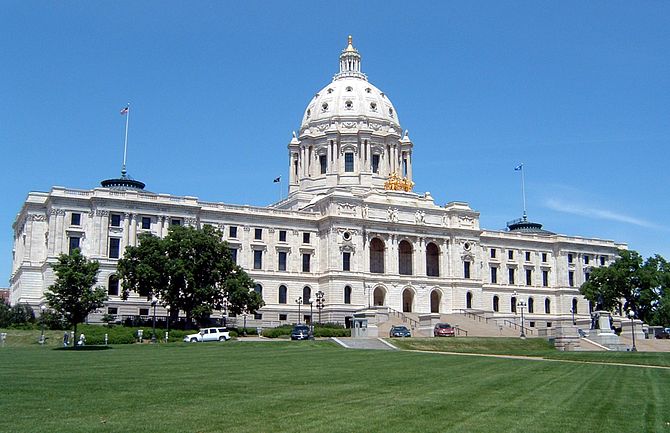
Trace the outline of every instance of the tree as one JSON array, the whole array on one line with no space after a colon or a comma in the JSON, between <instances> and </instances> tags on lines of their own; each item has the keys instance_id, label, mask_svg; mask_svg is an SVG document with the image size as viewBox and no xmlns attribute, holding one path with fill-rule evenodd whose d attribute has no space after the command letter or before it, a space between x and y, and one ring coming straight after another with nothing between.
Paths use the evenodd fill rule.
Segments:
<instances>
[{"instance_id":1,"label":"tree","mask_svg":"<svg viewBox=\"0 0 670 433\"><path fill-rule=\"evenodd\" d=\"M56 281L45 294L48 303L51 308L64 316L68 323L73 329L75 336L77 335L77 325L85 320L86 316L97 308L102 307L108 298L105 290L101 287L93 287L97 282L97 275L100 264L96 261L90 261L82 255L79 249L75 249L69 255L63 254L58 257L58 263L52 266L56 276Z\"/></svg>"},{"instance_id":2,"label":"tree","mask_svg":"<svg viewBox=\"0 0 670 433\"><path fill-rule=\"evenodd\" d=\"M222 309L229 294L228 285L235 290L235 305L245 296L238 294L237 290L248 291L255 285L243 269L233 263L227 243L222 240L222 232L209 225L205 225L202 229L180 226L171 226L167 236L162 239L149 234L141 235L138 247L128 247L118 266L119 276L122 280L122 296L126 299L131 290L149 298L154 295L158 297L163 305L169 305L175 314L180 310L184 311L189 326L193 317L202 322L215 309ZM249 300L248 304L255 305Z\"/></svg>"},{"instance_id":3,"label":"tree","mask_svg":"<svg viewBox=\"0 0 670 433\"><path fill-rule=\"evenodd\" d=\"M611 311L618 308L620 300L624 300L623 310L631 310L636 313L636 317L646 323L652 324L660 320L660 312L666 310L670 313L670 293L668 293L670 280L670 268L665 260L659 255L649 258L645 261L637 252L629 250L619 250L618 257L610 266L592 269L589 280L581 286L580 291L589 301L605 310Z\"/></svg>"},{"instance_id":4,"label":"tree","mask_svg":"<svg viewBox=\"0 0 670 433\"><path fill-rule=\"evenodd\" d=\"M236 269L226 281L225 285L226 289L226 297L228 304L228 311L233 314L237 315L242 314L253 314L265 304L262 298L261 294L251 289L255 285L252 279L237 265Z\"/></svg>"},{"instance_id":5,"label":"tree","mask_svg":"<svg viewBox=\"0 0 670 433\"><path fill-rule=\"evenodd\" d=\"M0 328L4 328L8 327L11 323L11 307L6 303L4 299L0 299Z\"/></svg>"}]
</instances>

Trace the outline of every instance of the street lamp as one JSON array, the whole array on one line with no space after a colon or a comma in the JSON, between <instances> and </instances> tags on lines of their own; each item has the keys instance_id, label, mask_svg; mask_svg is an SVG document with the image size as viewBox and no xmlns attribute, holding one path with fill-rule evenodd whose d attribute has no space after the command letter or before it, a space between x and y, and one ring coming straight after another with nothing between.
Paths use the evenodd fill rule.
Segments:
<instances>
[{"instance_id":1,"label":"street lamp","mask_svg":"<svg viewBox=\"0 0 670 433\"><path fill-rule=\"evenodd\" d=\"M166 325L165 342L168 343L169 339L169 331L170 313L171 307L170 305L166 305L167 316L166 321Z\"/></svg>"},{"instance_id":2,"label":"street lamp","mask_svg":"<svg viewBox=\"0 0 670 433\"><path fill-rule=\"evenodd\" d=\"M41 313L40 317L41 325L41 333L39 343L40 345L44 345L45 341L44 328L44 315L47 309L46 305L41 305L40 307Z\"/></svg>"},{"instance_id":3,"label":"street lamp","mask_svg":"<svg viewBox=\"0 0 670 433\"><path fill-rule=\"evenodd\" d=\"M634 321L635 313L633 310L629 310L628 315L630 317L631 321L632 342L632 347L631 351L635 352L637 351L635 341L635 334Z\"/></svg>"},{"instance_id":4,"label":"street lamp","mask_svg":"<svg viewBox=\"0 0 670 433\"><path fill-rule=\"evenodd\" d=\"M524 330L524 310L526 306L526 302L522 301L518 301L517 304L517 308L520 310L521 314L521 327L520 338L525 340L526 336Z\"/></svg>"},{"instance_id":5,"label":"street lamp","mask_svg":"<svg viewBox=\"0 0 670 433\"><path fill-rule=\"evenodd\" d=\"M575 309L573 308L571 308L570 311L572 315L572 321L573 325L576 325L575 316Z\"/></svg>"},{"instance_id":6,"label":"street lamp","mask_svg":"<svg viewBox=\"0 0 670 433\"><path fill-rule=\"evenodd\" d=\"M156 321L156 307L158 300L156 296L152 295L151 301L151 305L153 308L153 321L151 343L157 343L155 327Z\"/></svg>"},{"instance_id":7,"label":"street lamp","mask_svg":"<svg viewBox=\"0 0 670 433\"><path fill-rule=\"evenodd\" d=\"M310 336L312 339L314 334L313 332L314 328L313 321L313 305L315 300L314 298L310 298L308 302L309 302L310 306Z\"/></svg>"},{"instance_id":8,"label":"street lamp","mask_svg":"<svg viewBox=\"0 0 670 433\"><path fill-rule=\"evenodd\" d=\"M321 312L325 305L325 296L324 292L320 291L319 290L316 294L316 305L319 315L319 323L321 323Z\"/></svg>"},{"instance_id":9,"label":"street lamp","mask_svg":"<svg viewBox=\"0 0 670 433\"><path fill-rule=\"evenodd\" d=\"M301 322L301 305L303 301L303 299L301 296L294 301L298 304L298 323L296 324L300 324Z\"/></svg>"}]
</instances>

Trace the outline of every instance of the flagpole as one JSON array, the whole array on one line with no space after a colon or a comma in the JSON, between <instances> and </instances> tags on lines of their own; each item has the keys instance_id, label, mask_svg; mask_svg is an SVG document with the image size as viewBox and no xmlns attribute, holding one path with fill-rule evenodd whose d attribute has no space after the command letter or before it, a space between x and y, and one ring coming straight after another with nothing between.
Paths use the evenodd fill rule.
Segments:
<instances>
[{"instance_id":1,"label":"flagpole","mask_svg":"<svg viewBox=\"0 0 670 433\"><path fill-rule=\"evenodd\" d=\"M522 192L523 204L523 217L524 221L527 217L526 206L525 183L524 172L523 168L523 164L522 162L520 171L521 171Z\"/></svg>"},{"instance_id":2,"label":"flagpole","mask_svg":"<svg viewBox=\"0 0 670 433\"><path fill-rule=\"evenodd\" d=\"M123 164L122 167L122 176L126 176L126 167L127 151L128 133L128 129L130 113L129 106L130 105L128 102L126 109L125 135L124 144Z\"/></svg>"},{"instance_id":3,"label":"flagpole","mask_svg":"<svg viewBox=\"0 0 670 433\"><path fill-rule=\"evenodd\" d=\"M279 201L283 200L282 199L282 181L280 176L279 183Z\"/></svg>"}]
</instances>

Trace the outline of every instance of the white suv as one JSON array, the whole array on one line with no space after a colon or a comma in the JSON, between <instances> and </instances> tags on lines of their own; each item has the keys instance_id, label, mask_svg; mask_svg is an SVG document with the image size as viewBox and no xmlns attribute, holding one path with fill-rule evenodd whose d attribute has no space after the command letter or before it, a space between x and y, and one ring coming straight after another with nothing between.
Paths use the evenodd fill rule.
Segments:
<instances>
[{"instance_id":1,"label":"white suv","mask_svg":"<svg viewBox=\"0 0 670 433\"><path fill-rule=\"evenodd\" d=\"M218 341L226 341L230 339L230 335L229 331L225 328L202 328L198 333L186 335L183 340L185 342L195 342Z\"/></svg>"}]
</instances>

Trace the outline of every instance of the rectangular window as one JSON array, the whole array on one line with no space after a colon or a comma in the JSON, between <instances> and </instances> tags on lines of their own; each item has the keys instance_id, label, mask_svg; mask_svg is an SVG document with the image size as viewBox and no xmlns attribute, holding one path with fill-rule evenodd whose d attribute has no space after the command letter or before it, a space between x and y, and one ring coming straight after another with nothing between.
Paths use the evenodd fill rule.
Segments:
<instances>
[{"instance_id":1,"label":"rectangular window","mask_svg":"<svg viewBox=\"0 0 670 433\"><path fill-rule=\"evenodd\" d=\"M262 229L258 228L257 227L254 231L254 239L257 240L262 240Z\"/></svg>"},{"instance_id":2,"label":"rectangular window","mask_svg":"<svg viewBox=\"0 0 670 433\"><path fill-rule=\"evenodd\" d=\"M567 256L568 263L573 263L573 254L571 253L570 252Z\"/></svg>"},{"instance_id":3,"label":"rectangular window","mask_svg":"<svg viewBox=\"0 0 670 433\"><path fill-rule=\"evenodd\" d=\"M144 230L149 230L151 227L151 217L142 217L141 222L141 228Z\"/></svg>"},{"instance_id":4,"label":"rectangular window","mask_svg":"<svg viewBox=\"0 0 670 433\"><path fill-rule=\"evenodd\" d=\"M587 265L588 265L590 261L590 257L588 255L584 255L583 260L584 260L584 264Z\"/></svg>"},{"instance_id":5,"label":"rectangular window","mask_svg":"<svg viewBox=\"0 0 670 433\"><path fill-rule=\"evenodd\" d=\"M310 242L310 233L305 232L304 234L303 232L303 243L305 244L309 244Z\"/></svg>"},{"instance_id":6,"label":"rectangular window","mask_svg":"<svg viewBox=\"0 0 670 433\"><path fill-rule=\"evenodd\" d=\"M235 248L230 248L229 250L231 257L232 262L236 264L237 264L237 251L239 251Z\"/></svg>"},{"instance_id":7,"label":"rectangular window","mask_svg":"<svg viewBox=\"0 0 670 433\"><path fill-rule=\"evenodd\" d=\"M253 269L259 270L262 269L262 261L263 251L261 250L254 250L254 260Z\"/></svg>"},{"instance_id":8,"label":"rectangular window","mask_svg":"<svg viewBox=\"0 0 670 433\"><path fill-rule=\"evenodd\" d=\"M282 242L286 242L287 238L287 231L285 230L280 230L279 233L279 241Z\"/></svg>"},{"instance_id":9,"label":"rectangular window","mask_svg":"<svg viewBox=\"0 0 670 433\"><path fill-rule=\"evenodd\" d=\"M513 268L508 268L508 282L510 285L514 285L515 283L515 269Z\"/></svg>"},{"instance_id":10,"label":"rectangular window","mask_svg":"<svg viewBox=\"0 0 670 433\"><path fill-rule=\"evenodd\" d=\"M584 281L588 281L590 277L590 273L589 272L585 272L584 275Z\"/></svg>"},{"instance_id":11,"label":"rectangular window","mask_svg":"<svg viewBox=\"0 0 670 433\"><path fill-rule=\"evenodd\" d=\"M237 238L237 226L229 226L229 238Z\"/></svg>"},{"instance_id":12,"label":"rectangular window","mask_svg":"<svg viewBox=\"0 0 670 433\"><path fill-rule=\"evenodd\" d=\"M529 252L525 252L525 259L526 261L530 261L531 259L531 253Z\"/></svg>"},{"instance_id":13,"label":"rectangular window","mask_svg":"<svg viewBox=\"0 0 670 433\"><path fill-rule=\"evenodd\" d=\"M491 283L493 284L497 284L497 267L491 267L490 269L491 279Z\"/></svg>"},{"instance_id":14,"label":"rectangular window","mask_svg":"<svg viewBox=\"0 0 670 433\"><path fill-rule=\"evenodd\" d=\"M172 218L170 224L173 226L181 226L182 224L182 223L181 219L176 218Z\"/></svg>"},{"instance_id":15,"label":"rectangular window","mask_svg":"<svg viewBox=\"0 0 670 433\"><path fill-rule=\"evenodd\" d=\"M497 250L495 248L491 248L490 251L490 257L492 258L496 258Z\"/></svg>"},{"instance_id":16,"label":"rectangular window","mask_svg":"<svg viewBox=\"0 0 670 433\"><path fill-rule=\"evenodd\" d=\"M343 252L342 255L342 264L343 262L342 269L344 271L350 271L350 265L351 253L349 252Z\"/></svg>"},{"instance_id":17,"label":"rectangular window","mask_svg":"<svg viewBox=\"0 0 670 433\"><path fill-rule=\"evenodd\" d=\"M110 238L109 241L109 258L119 258L120 246L120 239L118 238Z\"/></svg>"},{"instance_id":18,"label":"rectangular window","mask_svg":"<svg viewBox=\"0 0 670 433\"><path fill-rule=\"evenodd\" d=\"M118 313L118 308L116 307L108 307L107 310L107 314L113 315L117 315Z\"/></svg>"},{"instance_id":19,"label":"rectangular window","mask_svg":"<svg viewBox=\"0 0 670 433\"><path fill-rule=\"evenodd\" d=\"M346 152L344 156L345 156L345 172L354 172L354 153L350 152Z\"/></svg>"},{"instance_id":20,"label":"rectangular window","mask_svg":"<svg viewBox=\"0 0 670 433\"><path fill-rule=\"evenodd\" d=\"M543 270L542 273L542 283L543 287L548 287L549 283L548 285L549 272L547 270Z\"/></svg>"},{"instance_id":21,"label":"rectangular window","mask_svg":"<svg viewBox=\"0 0 670 433\"><path fill-rule=\"evenodd\" d=\"M570 287L574 287L574 271L569 271L568 274L568 282Z\"/></svg>"},{"instance_id":22,"label":"rectangular window","mask_svg":"<svg viewBox=\"0 0 670 433\"><path fill-rule=\"evenodd\" d=\"M372 157L372 172L378 174L379 172L380 155L378 154L373 154Z\"/></svg>"},{"instance_id":23,"label":"rectangular window","mask_svg":"<svg viewBox=\"0 0 670 433\"><path fill-rule=\"evenodd\" d=\"M78 237L70 237L69 240L69 247L68 251L70 255L75 249L80 249L80 238Z\"/></svg>"},{"instance_id":24,"label":"rectangular window","mask_svg":"<svg viewBox=\"0 0 670 433\"><path fill-rule=\"evenodd\" d=\"M279 321L287 321L287 314L279 314Z\"/></svg>"},{"instance_id":25,"label":"rectangular window","mask_svg":"<svg viewBox=\"0 0 670 433\"><path fill-rule=\"evenodd\" d=\"M469 261L465 261L463 262L464 268L463 266L464 272L464 277L465 279L469 279L470 277L470 263Z\"/></svg>"},{"instance_id":26,"label":"rectangular window","mask_svg":"<svg viewBox=\"0 0 670 433\"><path fill-rule=\"evenodd\" d=\"M142 316L148 316L149 314L149 309L147 308L139 308L139 315Z\"/></svg>"},{"instance_id":27,"label":"rectangular window","mask_svg":"<svg viewBox=\"0 0 670 433\"><path fill-rule=\"evenodd\" d=\"M542 253L542 262L546 263L547 261L548 257L547 253Z\"/></svg>"},{"instance_id":28,"label":"rectangular window","mask_svg":"<svg viewBox=\"0 0 670 433\"><path fill-rule=\"evenodd\" d=\"M310 264L311 254L308 253L304 253L302 256L302 271L305 272L310 272Z\"/></svg>"},{"instance_id":29,"label":"rectangular window","mask_svg":"<svg viewBox=\"0 0 670 433\"><path fill-rule=\"evenodd\" d=\"M605 265L605 256L601 256L599 257L600 261L600 265L603 266Z\"/></svg>"},{"instance_id":30,"label":"rectangular window","mask_svg":"<svg viewBox=\"0 0 670 433\"><path fill-rule=\"evenodd\" d=\"M121 215L119 214L111 214L110 221L110 225L113 227L120 227L121 223Z\"/></svg>"},{"instance_id":31,"label":"rectangular window","mask_svg":"<svg viewBox=\"0 0 670 433\"><path fill-rule=\"evenodd\" d=\"M81 224L81 214L79 213L72 213L71 216L71 225L74 226L80 226Z\"/></svg>"},{"instance_id":32,"label":"rectangular window","mask_svg":"<svg viewBox=\"0 0 670 433\"><path fill-rule=\"evenodd\" d=\"M321 174L326 174L327 170L327 155L319 155L320 171Z\"/></svg>"},{"instance_id":33,"label":"rectangular window","mask_svg":"<svg viewBox=\"0 0 670 433\"><path fill-rule=\"evenodd\" d=\"M281 251L278 254L278 270L281 271L286 271L287 259L287 252Z\"/></svg>"},{"instance_id":34,"label":"rectangular window","mask_svg":"<svg viewBox=\"0 0 670 433\"><path fill-rule=\"evenodd\" d=\"M254 319L257 320L262 320L262 314L260 313L255 313L254 315Z\"/></svg>"},{"instance_id":35,"label":"rectangular window","mask_svg":"<svg viewBox=\"0 0 670 433\"><path fill-rule=\"evenodd\" d=\"M513 250L509 250L508 253L508 258L509 260L513 260L514 258L514 252Z\"/></svg>"},{"instance_id":36,"label":"rectangular window","mask_svg":"<svg viewBox=\"0 0 670 433\"><path fill-rule=\"evenodd\" d=\"M526 269L526 285L528 286L532 285L532 270L530 269Z\"/></svg>"}]
</instances>

